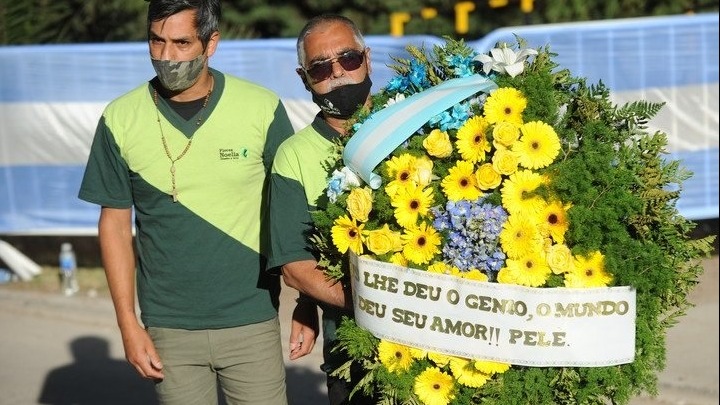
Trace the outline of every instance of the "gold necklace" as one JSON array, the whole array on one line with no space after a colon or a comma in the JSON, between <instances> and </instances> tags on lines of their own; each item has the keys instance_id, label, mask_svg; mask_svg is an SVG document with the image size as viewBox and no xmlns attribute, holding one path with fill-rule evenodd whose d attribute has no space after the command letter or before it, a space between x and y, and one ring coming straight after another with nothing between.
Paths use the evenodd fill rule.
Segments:
<instances>
[{"instance_id":1,"label":"gold necklace","mask_svg":"<svg viewBox=\"0 0 720 405\"><path fill-rule=\"evenodd\" d=\"M158 102L158 93L156 89L154 89L153 96L153 100L156 106L156 111L157 121L160 129L162 142L165 153L171 163L170 169L171 177L171 183L172 189L171 194L174 202L178 202L178 193L176 185L176 172L175 163L181 159L187 153L191 146L194 134L190 136L186 145L180 154L175 158L172 157L165 137L160 118ZM204 111L209 101L213 88L212 83L206 95L202 106L199 112ZM201 125L203 117L200 115L195 123L198 127Z\"/></svg>"}]
</instances>

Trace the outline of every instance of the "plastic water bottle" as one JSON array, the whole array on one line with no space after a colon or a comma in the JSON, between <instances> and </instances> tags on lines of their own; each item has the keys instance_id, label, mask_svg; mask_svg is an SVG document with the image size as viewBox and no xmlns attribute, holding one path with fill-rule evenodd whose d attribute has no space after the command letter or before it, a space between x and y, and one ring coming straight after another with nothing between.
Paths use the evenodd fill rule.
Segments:
<instances>
[{"instance_id":1,"label":"plastic water bottle","mask_svg":"<svg viewBox=\"0 0 720 405\"><path fill-rule=\"evenodd\" d=\"M79 288L77 280L77 267L76 256L72 246L70 243L63 243L61 246L61 250L59 256L59 262L61 281L61 286L63 294L67 296L71 296L78 292Z\"/></svg>"},{"instance_id":2,"label":"plastic water bottle","mask_svg":"<svg viewBox=\"0 0 720 405\"><path fill-rule=\"evenodd\" d=\"M8 269L4 268L0 268L0 284L8 283L12 281L13 281L13 273Z\"/></svg>"}]
</instances>

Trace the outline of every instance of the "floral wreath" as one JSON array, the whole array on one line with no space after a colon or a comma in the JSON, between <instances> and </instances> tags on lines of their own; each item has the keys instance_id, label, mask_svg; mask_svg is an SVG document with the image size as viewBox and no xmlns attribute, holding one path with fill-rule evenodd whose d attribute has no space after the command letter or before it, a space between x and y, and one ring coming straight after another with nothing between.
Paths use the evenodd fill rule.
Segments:
<instances>
[{"instance_id":1,"label":"floral wreath","mask_svg":"<svg viewBox=\"0 0 720 405\"><path fill-rule=\"evenodd\" d=\"M621 404L642 393L657 394L657 372L665 366L665 333L691 305L686 298L703 270L698 258L709 255L714 236L692 241L689 235L695 224L679 215L675 206L683 182L691 175L676 162L663 160L668 137L663 133L648 134L645 124L660 110L663 104L639 101L620 106L613 105L604 84L590 85L557 66L549 49L528 49L520 37L515 45L502 44L487 54L479 54L461 41L449 40L429 51L412 46L406 47L411 59L393 58L396 76L372 98L373 109L357 111L350 132L355 134L371 118L389 106L448 81L478 75L492 81L498 87L488 94L474 94L431 118L380 162L376 169L383 185L372 188L344 164L343 153L349 137L338 144L335 156L329 163L328 206L313 213L316 231L312 238L328 277L340 280L348 278L348 252L397 265L489 283L514 284L533 288L631 286L637 293L637 306L634 362L606 367L530 367L430 352L376 337L350 319L344 319L338 333L339 349L351 359L333 374L349 380L351 365L364 370L362 379L352 382L356 390L375 397L380 404Z\"/></svg>"}]
</instances>

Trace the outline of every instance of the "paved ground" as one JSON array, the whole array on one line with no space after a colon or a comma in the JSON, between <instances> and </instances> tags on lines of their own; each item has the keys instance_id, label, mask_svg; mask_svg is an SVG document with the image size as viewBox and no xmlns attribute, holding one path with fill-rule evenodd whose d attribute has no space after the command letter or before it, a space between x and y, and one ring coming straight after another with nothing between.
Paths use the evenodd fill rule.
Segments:
<instances>
[{"instance_id":1,"label":"paved ground","mask_svg":"<svg viewBox=\"0 0 720 405\"><path fill-rule=\"evenodd\" d=\"M0 286L0 405L63 404L94 405L134 404L155 405L151 384L139 378L123 359L122 346L109 299L83 296L67 297L45 293L13 291ZM667 366L660 376L660 395L655 398L636 398L630 405L718 405L718 256L704 261L705 273L690 299L696 305L668 334L668 351ZM319 347L312 355L297 361L287 363L289 397L291 405L310 405L325 404L324 376L318 369L321 360ZM285 334L294 294L290 289L283 291L281 316Z\"/></svg>"}]
</instances>

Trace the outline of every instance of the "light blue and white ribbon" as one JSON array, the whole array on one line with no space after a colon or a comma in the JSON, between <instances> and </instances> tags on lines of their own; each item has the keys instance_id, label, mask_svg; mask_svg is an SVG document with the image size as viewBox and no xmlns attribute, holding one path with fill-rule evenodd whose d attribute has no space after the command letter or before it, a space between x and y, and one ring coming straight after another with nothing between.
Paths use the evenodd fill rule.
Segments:
<instances>
[{"instance_id":1,"label":"light blue and white ribbon","mask_svg":"<svg viewBox=\"0 0 720 405\"><path fill-rule=\"evenodd\" d=\"M477 93L482 92L488 93L497 88L496 84L486 77L477 74L470 76L448 80L434 87L412 95L375 113L366 120L348 142L345 147L343 154L344 164L360 176L373 189L379 188L382 183L381 177L373 172L379 163L433 117L465 99Z\"/></svg>"}]
</instances>

